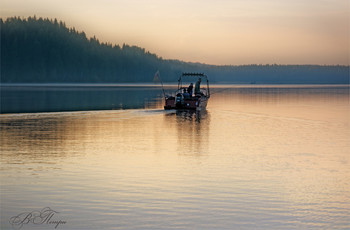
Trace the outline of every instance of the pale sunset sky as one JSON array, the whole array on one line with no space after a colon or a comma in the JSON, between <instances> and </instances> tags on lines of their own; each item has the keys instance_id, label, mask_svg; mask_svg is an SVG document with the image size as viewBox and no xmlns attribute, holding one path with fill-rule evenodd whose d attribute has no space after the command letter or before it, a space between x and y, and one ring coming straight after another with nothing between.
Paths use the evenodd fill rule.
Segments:
<instances>
[{"instance_id":1,"label":"pale sunset sky","mask_svg":"<svg viewBox=\"0 0 350 230\"><path fill-rule=\"evenodd\" d=\"M86 33L88 37L96 36L100 41L119 45L126 44L139 46L166 59L176 59L187 61L223 65L260 64L320 64L332 65L336 64L349 65L349 45L350 41L349 28L349 0L0 0L0 14L3 19L14 16L26 17L31 16L54 18L66 22L68 27L74 27L78 30Z\"/></svg>"}]
</instances>

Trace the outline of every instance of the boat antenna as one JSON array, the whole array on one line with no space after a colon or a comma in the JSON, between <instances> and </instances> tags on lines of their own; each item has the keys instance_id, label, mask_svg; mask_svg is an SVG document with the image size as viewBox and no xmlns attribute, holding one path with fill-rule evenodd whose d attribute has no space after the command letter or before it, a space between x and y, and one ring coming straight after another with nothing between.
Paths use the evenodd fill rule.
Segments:
<instances>
[{"instance_id":1,"label":"boat antenna","mask_svg":"<svg viewBox=\"0 0 350 230\"><path fill-rule=\"evenodd\" d=\"M164 92L164 90L163 83L160 77L160 73L159 70L155 73L154 77L153 82L160 82L161 83L163 95L166 100L165 90Z\"/></svg>"}]
</instances>

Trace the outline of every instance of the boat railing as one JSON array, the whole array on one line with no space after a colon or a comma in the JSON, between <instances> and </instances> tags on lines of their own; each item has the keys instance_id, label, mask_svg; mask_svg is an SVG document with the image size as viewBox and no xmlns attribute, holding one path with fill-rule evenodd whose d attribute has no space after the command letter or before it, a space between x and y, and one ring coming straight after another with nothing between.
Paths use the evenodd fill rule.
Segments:
<instances>
[{"instance_id":1,"label":"boat railing","mask_svg":"<svg viewBox=\"0 0 350 230\"><path fill-rule=\"evenodd\" d=\"M208 89L206 88L201 88L200 90L202 94L206 96L207 98L208 94Z\"/></svg>"}]
</instances>

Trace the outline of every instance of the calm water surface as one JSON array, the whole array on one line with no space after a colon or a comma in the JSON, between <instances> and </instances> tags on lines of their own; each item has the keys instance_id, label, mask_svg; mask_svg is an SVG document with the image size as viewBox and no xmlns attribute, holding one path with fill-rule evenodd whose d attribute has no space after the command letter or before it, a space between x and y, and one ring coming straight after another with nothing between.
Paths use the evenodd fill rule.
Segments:
<instances>
[{"instance_id":1,"label":"calm water surface","mask_svg":"<svg viewBox=\"0 0 350 230\"><path fill-rule=\"evenodd\" d=\"M207 110L200 113L162 111L161 91L141 88L124 89L123 93L108 89L71 90L72 100L65 98L73 106L80 99L89 107L100 99L86 100L86 92L100 95L107 108L113 100L125 106L130 105L134 109L43 113L17 113L0 115L1 131L1 229L11 229L21 227L10 218L23 213L30 213L47 207L58 212L51 219L66 221L56 229L350 229L350 121L349 88L345 86L332 87L284 86L228 86L214 88ZM46 223L35 223L24 223L21 229L55 229L55 225ZM45 106L36 104L32 98L42 94L42 90L27 89L28 102L45 110ZM56 93L55 99L63 106L68 106L56 97L60 91L45 92L47 98ZM7 89L6 96L8 100L15 95L24 96Z\"/></svg>"}]
</instances>

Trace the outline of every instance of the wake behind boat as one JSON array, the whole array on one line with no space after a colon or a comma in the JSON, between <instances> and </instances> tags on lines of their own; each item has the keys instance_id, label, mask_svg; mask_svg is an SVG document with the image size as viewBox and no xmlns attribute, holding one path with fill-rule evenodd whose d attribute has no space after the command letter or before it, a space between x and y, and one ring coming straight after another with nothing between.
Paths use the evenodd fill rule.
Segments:
<instances>
[{"instance_id":1,"label":"wake behind boat","mask_svg":"<svg viewBox=\"0 0 350 230\"><path fill-rule=\"evenodd\" d=\"M165 95L165 104L164 109L167 110L171 109L184 110L201 110L206 108L208 101L210 97L209 82L208 78L205 74L201 73L182 73L178 80L178 87L174 95L168 96L170 95ZM194 80L197 80L193 88L193 82L188 86L183 86L183 82L191 82ZM202 88L200 86L203 78L206 82L206 87Z\"/></svg>"}]
</instances>

